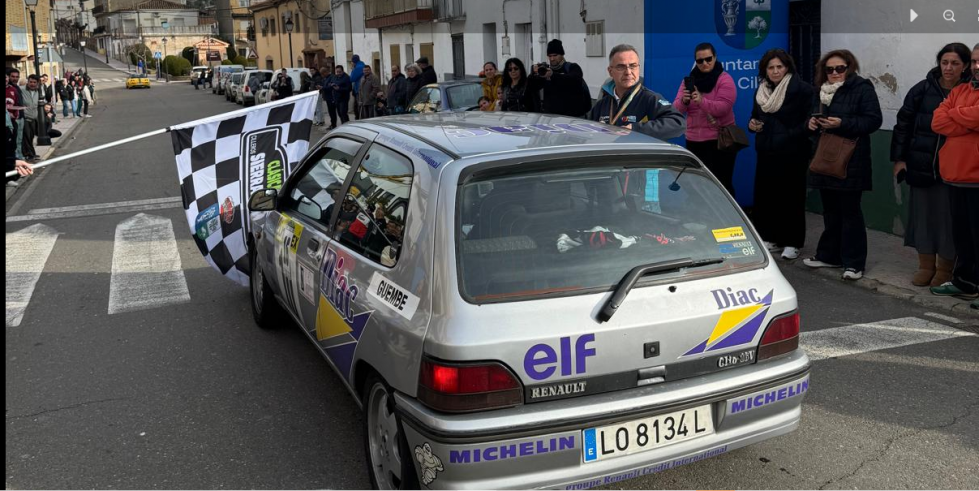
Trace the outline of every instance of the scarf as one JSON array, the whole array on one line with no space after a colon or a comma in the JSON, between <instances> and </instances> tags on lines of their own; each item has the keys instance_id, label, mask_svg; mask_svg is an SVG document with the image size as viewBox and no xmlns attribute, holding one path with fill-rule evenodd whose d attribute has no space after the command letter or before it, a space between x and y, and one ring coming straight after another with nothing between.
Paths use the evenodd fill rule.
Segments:
<instances>
[{"instance_id":1,"label":"scarf","mask_svg":"<svg viewBox=\"0 0 979 491\"><path fill-rule=\"evenodd\" d=\"M834 96L836 92L845 82L845 80L834 84L827 82L822 85L820 89L819 98L822 104L826 106L830 105Z\"/></svg>"},{"instance_id":2,"label":"scarf","mask_svg":"<svg viewBox=\"0 0 979 491\"><path fill-rule=\"evenodd\" d=\"M694 84L698 91L703 94L713 92L720 75L724 72L724 70L720 62L716 62L714 67L710 72L706 73L701 72L698 67L693 68L690 75L693 78Z\"/></svg>"},{"instance_id":3,"label":"scarf","mask_svg":"<svg viewBox=\"0 0 979 491\"><path fill-rule=\"evenodd\" d=\"M770 83L762 83L759 87L755 99L764 113L775 113L780 110L784 102L788 87L792 78L792 74L786 74L780 82L775 88L771 88Z\"/></svg>"}]
</instances>

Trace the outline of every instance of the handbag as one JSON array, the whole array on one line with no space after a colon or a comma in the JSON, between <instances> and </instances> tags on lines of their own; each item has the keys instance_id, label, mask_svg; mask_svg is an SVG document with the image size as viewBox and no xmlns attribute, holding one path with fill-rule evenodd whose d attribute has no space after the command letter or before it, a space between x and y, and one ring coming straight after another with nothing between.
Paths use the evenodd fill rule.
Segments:
<instances>
[{"instance_id":1,"label":"handbag","mask_svg":"<svg viewBox=\"0 0 979 491\"><path fill-rule=\"evenodd\" d=\"M718 141L718 150L731 153L737 153L750 145L746 132L735 124L724 126L719 126L713 116L707 114L709 122L717 128L718 134L717 143Z\"/></svg>"},{"instance_id":2,"label":"handbag","mask_svg":"<svg viewBox=\"0 0 979 491\"><path fill-rule=\"evenodd\" d=\"M851 140L835 134L821 133L816 151L809 168L811 172L846 180L848 164L855 150L857 143L856 139Z\"/></svg>"}]
</instances>

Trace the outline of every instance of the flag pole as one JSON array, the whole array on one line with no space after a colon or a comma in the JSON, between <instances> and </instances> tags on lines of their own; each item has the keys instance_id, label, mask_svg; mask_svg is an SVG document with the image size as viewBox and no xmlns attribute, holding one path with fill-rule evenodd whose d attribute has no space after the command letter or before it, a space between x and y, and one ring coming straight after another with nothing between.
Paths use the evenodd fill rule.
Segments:
<instances>
[{"instance_id":1,"label":"flag pole","mask_svg":"<svg viewBox=\"0 0 979 491\"><path fill-rule=\"evenodd\" d=\"M162 134L169 132L171 128L163 128L157 130L101 145L76 152L70 154L49 159L32 166L34 170L56 163L85 155L95 152L132 142ZM17 170L6 172L5 176L10 177L18 175Z\"/></svg>"}]
</instances>

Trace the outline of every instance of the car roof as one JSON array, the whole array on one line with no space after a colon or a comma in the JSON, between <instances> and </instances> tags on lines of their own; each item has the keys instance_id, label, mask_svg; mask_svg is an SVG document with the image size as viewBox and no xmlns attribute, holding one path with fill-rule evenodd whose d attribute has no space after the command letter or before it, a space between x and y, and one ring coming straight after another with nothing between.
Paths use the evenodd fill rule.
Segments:
<instances>
[{"instance_id":1,"label":"car roof","mask_svg":"<svg viewBox=\"0 0 979 491\"><path fill-rule=\"evenodd\" d=\"M425 85L424 88L444 88L462 85L478 85L482 83L477 80L454 80L452 81L448 81L440 82L432 84Z\"/></svg>"},{"instance_id":2,"label":"car roof","mask_svg":"<svg viewBox=\"0 0 979 491\"><path fill-rule=\"evenodd\" d=\"M406 115L370 119L357 124L376 131L395 132L422 140L442 150L454 159L483 155L501 154L518 150L529 150L576 145L619 145L640 144L652 147L673 148L674 146L643 134L583 119L540 114L520 113L467 111L469 112Z\"/></svg>"}]
</instances>

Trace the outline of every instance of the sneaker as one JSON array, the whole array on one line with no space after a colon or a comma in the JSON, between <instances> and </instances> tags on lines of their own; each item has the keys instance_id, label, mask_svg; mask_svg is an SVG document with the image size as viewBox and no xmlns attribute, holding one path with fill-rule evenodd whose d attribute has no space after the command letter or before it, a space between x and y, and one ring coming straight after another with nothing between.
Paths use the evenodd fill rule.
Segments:
<instances>
[{"instance_id":1,"label":"sneaker","mask_svg":"<svg viewBox=\"0 0 979 491\"><path fill-rule=\"evenodd\" d=\"M794 260L798 258L800 254L800 250L796 247L786 246L781 254L781 258L785 260Z\"/></svg>"},{"instance_id":2,"label":"sneaker","mask_svg":"<svg viewBox=\"0 0 979 491\"><path fill-rule=\"evenodd\" d=\"M843 266L837 264L827 263L819 260L815 257L804 259L803 263L807 266L811 268L840 268Z\"/></svg>"},{"instance_id":3,"label":"sneaker","mask_svg":"<svg viewBox=\"0 0 979 491\"><path fill-rule=\"evenodd\" d=\"M19 182L18 180L14 180L6 183L7 188L8 187L15 188L19 186Z\"/></svg>"},{"instance_id":4,"label":"sneaker","mask_svg":"<svg viewBox=\"0 0 979 491\"><path fill-rule=\"evenodd\" d=\"M863 272L852 268L846 268L842 276L843 280L855 281L861 279L863 276Z\"/></svg>"},{"instance_id":5,"label":"sneaker","mask_svg":"<svg viewBox=\"0 0 979 491\"><path fill-rule=\"evenodd\" d=\"M764 245L769 252L775 252L781 249L781 247L774 243L766 241L764 241Z\"/></svg>"},{"instance_id":6,"label":"sneaker","mask_svg":"<svg viewBox=\"0 0 979 491\"><path fill-rule=\"evenodd\" d=\"M953 284L952 282L947 282L939 286L930 288L931 293L938 296L952 296L967 299L979 298L979 293L968 293L964 292Z\"/></svg>"},{"instance_id":7,"label":"sneaker","mask_svg":"<svg viewBox=\"0 0 979 491\"><path fill-rule=\"evenodd\" d=\"M87 114L83 117L87 118L91 118L93 116L88 114Z\"/></svg>"}]
</instances>

